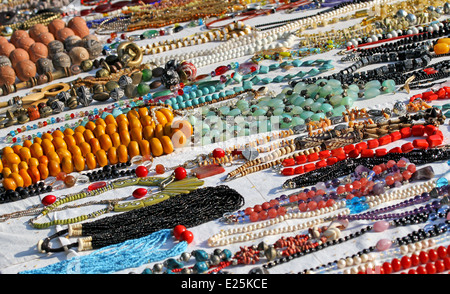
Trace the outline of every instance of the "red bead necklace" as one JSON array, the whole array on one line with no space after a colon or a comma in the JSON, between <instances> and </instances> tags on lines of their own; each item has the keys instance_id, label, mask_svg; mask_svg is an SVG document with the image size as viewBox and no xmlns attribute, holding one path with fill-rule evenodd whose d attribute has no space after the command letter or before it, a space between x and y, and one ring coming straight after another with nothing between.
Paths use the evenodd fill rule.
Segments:
<instances>
[{"instance_id":1,"label":"red bead necklace","mask_svg":"<svg viewBox=\"0 0 450 294\"><path fill-rule=\"evenodd\" d=\"M420 149L427 149L442 145L444 137L442 132L435 125L415 125L411 127L406 127L387 135L381 137L377 139L373 139L355 144L350 144L344 147L312 153L305 155L300 155L293 158L286 158L282 163L284 167L280 173L285 176L297 175L309 172L321 168L332 165L347 158L368 157L382 157L389 153L406 153L411 151L415 148ZM393 142L410 137L421 137L427 135L427 139L416 139L411 142L404 143L401 147L395 147L388 151L386 148L377 148ZM294 165L301 165L293 168Z\"/></svg>"}]
</instances>

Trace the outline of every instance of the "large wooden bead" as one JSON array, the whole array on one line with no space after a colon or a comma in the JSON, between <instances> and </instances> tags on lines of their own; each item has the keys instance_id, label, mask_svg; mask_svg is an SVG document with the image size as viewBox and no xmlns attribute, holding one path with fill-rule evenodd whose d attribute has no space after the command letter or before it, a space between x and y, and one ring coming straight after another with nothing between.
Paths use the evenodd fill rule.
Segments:
<instances>
[{"instance_id":1,"label":"large wooden bead","mask_svg":"<svg viewBox=\"0 0 450 294\"><path fill-rule=\"evenodd\" d=\"M14 84L16 79L16 75L14 69L10 66L4 66L0 67L0 86L7 85L12 85Z\"/></svg>"},{"instance_id":2,"label":"large wooden bead","mask_svg":"<svg viewBox=\"0 0 450 294\"><path fill-rule=\"evenodd\" d=\"M25 37L18 40L17 43L16 47L19 48L25 49L27 52L29 49L35 42L32 38L28 37Z\"/></svg>"},{"instance_id":3,"label":"large wooden bead","mask_svg":"<svg viewBox=\"0 0 450 294\"><path fill-rule=\"evenodd\" d=\"M89 35L90 32L86 22L82 17L77 16L77 17L72 18L68 23L67 26L72 29L75 34L76 35L82 38L83 38Z\"/></svg>"},{"instance_id":4,"label":"large wooden bead","mask_svg":"<svg viewBox=\"0 0 450 294\"><path fill-rule=\"evenodd\" d=\"M74 35L72 36L67 37L64 41L65 50L69 53L72 48L79 46L81 39L79 36Z\"/></svg>"},{"instance_id":5,"label":"large wooden bead","mask_svg":"<svg viewBox=\"0 0 450 294\"><path fill-rule=\"evenodd\" d=\"M64 53L64 45L61 41L57 40L53 40L47 45L48 47L49 53L49 57L53 59L53 55L54 56L58 53Z\"/></svg>"},{"instance_id":6,"label":"large wooden bead","mask_svg":"<svg viewBox=\"0 0 450 294\"><path fill-rule=\"evenodd\" d=\"M55 39L54 35L49 32L44 32L46 33L41 33L36 41L36 42L40 42L47 46L49 46L50 43L55 40Z\"/></svg>"},{"instance_id":7,"label":"large wooden bead","mask_svg":"<svg viewBox=\"0 0 450 294\"><path fill-rule=\"evenodd\" d=\"M48 56L48 47L42 43L38 42L37 42L30 46L30 47L28 50L29 55L31 60L36 63L40 58L47 58Z\"/></svg>"},{"instance_id":8,"label":"large wooden bead","mask_svg":"<svg viewBox=\"0 0 450 294\"><path fill-rule=\"evenodd\" d=\"M16 70L17 77L22 81L27 81L31 78L35 77L37 72L36 65L30 60L23 60L19 62L18 62L15 68Z\"/></svg>"},{"instance_id":9,"label":"large wooden bead","mask_svg":"<svg viewBox=\"0 0 450 294\"><path fill-rule=\"evenodd\" d=\"M66 27L57 31L56 36L55 34L56 39L62 42L63 42L70 36L71 36L75 35L74 31L71 29L67 27Z\"/></svg>"},{"instance_id":10,"label":"large wooden bead","mask_svg":"<svg viewBox=\"0 0 450 294\"><path fill-rule=\"evenodd\" d=\"M27 31L23 30L17 30L15 31L14 31L10 38L10 42L15 46L17 47L17 43L20 39L24 38L28 38L30 37Z\"/></svg>"},{"instance_id":11,"label":"large wooden bead","mask_svg":"<svg viewBox=\"0 0 450 294\"><path fill-rule=\"evenodd\" d=\"M46 33L49 32L48 28L46 25L40 23L33 25L28 32L30 37L36 41L36 42L39 41L39 37L42 33Z\"/></svg>"},{"instance_id":12,"label":"large wooden bead","mask_svg":"<svg viewBox=\"0 0 450 294\"><path fill-rule=\"evenodd\" d=\"M9 58L9 59L11 62L12 67L15 67L19 61L26 60L30 59L30 57L27 51L21 48L16 48L10 53Z\"/></svg>"},{"instance_id":13,"label":"large wooden bead","mask_svg":"<svg viewBox=\"0 0 450 294\"><path fill-rule=\"evenodd\" d=\"M8 42L5 43L1 43L0 46L0 55L5 55L3 56L9 57L11 52L15 49L17 48L12 44Z\"/></svg>"}]
</instances>

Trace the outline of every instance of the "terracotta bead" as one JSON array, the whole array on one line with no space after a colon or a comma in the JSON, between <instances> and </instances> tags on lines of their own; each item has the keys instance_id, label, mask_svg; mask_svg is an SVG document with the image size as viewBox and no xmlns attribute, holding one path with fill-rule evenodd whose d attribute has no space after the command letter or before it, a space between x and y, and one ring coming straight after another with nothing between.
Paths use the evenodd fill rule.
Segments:
<instances>
[{"instance_id":1,"label":"terracotta bead","mask_svg":"<svg viewBox=\"0 0 450 294\"><path fill-rule=\"evenodd\" d=\"M143 139L143 140L138 141L139 145L139 149L142 156L151 155L150 142L147 140Z\"/></svg>"},{"instance_id":2,"label":"terracotta bead","mask_svg":"<svg viewBox=\"0 0 450 294\"><path fill-rule=\"evenodd\" d=\"M79 145L83 142L85 142L85 139L83 133L79 132L75 132L73 136L75 140L77 145Z\"/></svg>"},{"instance_id":3,"label":"terracotta bead","mask_svg":"<svg viewBox=\"0 0 450 294\"><path fill-rule=\"evenodd\" d=\"M86 164L89 170L95 169L97 167L97 163L95 157L96 156L92 153L88 153L85 158L86 160Z\"/></svg>"},{"instance_id":4,"label":"terracotta bead","mask_svg":"<svg viewBox=\"0 0 450 294\"><path fill-rule=\"evenodd\" d=\"M150 143L152 154L155 158L156 157L163 155L164 152L163 147L161 141L156 137L154 137L150 139Z\"/></svg>"},{"instance_id":5,"label":"terracotta bead","mask_svg":"<svg viewBox=\"0 0 450 294\"><path fill-rule=\"evenodd\" d=\"M16 74L14 70L11 66L4 66L0 67L0 86L7 85L12 85L15 83L16 79Z\"/></svg>"},{"instance_id":6,"label":"terracotta bead","mask_svg":"<svg viewBox=\"0 0 450 294\"><path fill-rule=\"evenodd\" d=\"M143 139L148 140L150 140L154 135L154 128L152 126L148 125L149 126L145 126L143 129L142 136L143 134Z\"/></svg>"},{"instance_id":7,"label":"terracotta bead","mask_svg":"<svg viewBox=\"0 0 450 294\"><path fill-rule=\"evenodd\" d=\"M128 155L127 146L123 145L121 145L117 147L117 153L118 159L120 163L124 163L128 161Z\"/></svg>"},{"instance_id":8,"label":"terracotta bead","mask_svg":"<svg viewBox=\"0 0 450 294\"><path fill-rule=\"evenodd\" d=\"M75 35L74 31L71 29L67 27L65 27L63 28L58 30L55 35L56 39L62 42L64 42L67 37Z\"/></svg>"},{"instance_id":9,"label":"terracotta bead","mask_svg":"<svg viewBox=\"0 0 450 294\"><path fill-rule=\"evenodd\" d=\"M27 51L21 48L16 48L10 53L9 58L13 67L15 67L19 61L26 60L30 59L30 57Z\"/></svg>"},{"instance_id":10,"label":"terracotta bead","mask_svg":"<svg viewBox=\"0 0 450 294\"><path fill-rule=\"evenodd\" d=\"M132 141L138 141L142 140L142 129L140 128L135 127L130 130L130 137Z\"/></svg>"},{"instance_id":11,"label":"terracotta bead","mask_svg":"<svg viewBox=\"0 0 450 294\"><path fill-rule=\"evenodd\" d=\"M54 146L55 150L57 150L61 148L67 149L68 148L67 144L63 138L59 137L54 137L53 141L52 142Z\"/></svg>"},{"instance_id":12,"label":"terracotta bead","mask_svg":"<svg viewBox=\"0 0 450 294\"><path fill-rule=\"evenodd\" d=\"M55 151L55 147L51 140L50 140L46 138L42 140L41 145L43 152L43 154L47 155L50 151Z\"/></svg>"},{"instance_id":13,"label":"terracotta bead","mask_svg":"<svg viewBox=\"0 0 450 294\"><path fill-rule=\"evenodd\" d=\"M89 52L85 48L77 46L77 47L72 48L69 52L69 55L71 59L72 63L72 64L79 65L85 60L88 60L89 58Z\"/></svg>"},{"instance_id":14,"label":"terracotta bead","mask_svg":"<svg viewBox=\"0 0 450 294\"><path fill-rule=\"evenodd\" d=\"M47 33L41 33L36 41L42 43L47 46L51 43L50 42L54 41L55 39L54 35L49 32L45 32Z\"/></svg>"},{"instance_id":15,"label":"terracotta bead","mask_svg":"<svg viewBox=\"0 0 450 294\"><path fill-rule=\"evenodd\" d=\"M72 29L75 34L80 37L83 38L89 35L90 32L85 20L81 17L77 16L69 20L69 21L67 24L68 27Z\"/></svg>"},{"instance_id":16,"label":"terracotta bead","mask_svg":"<svg viewBox=\"0 0 450 294\"><path fill-rule=\"evenodd\" d=\"M79 172L84 170L85 168L85 161L84 157L80 154L78 154L73 156L73 162L75 171Z\"/></svg>"},{"instance_id":17,"label":"terracotta bead","mask_svg":"<svg viewBox=\"0 0 450 294\"><path fill-rule=\"evenodd\" d=\"M166 136L162 136L160 139L161 143L163 147L164 154L169 154L173 152L174 151L174 147L170 138L171 137Z\"/></svg>"},{"instance_id":18,"label":"terracotta bead","mask_svg":"<svg viewBox=\"0 0 450 294\"><path fill-rule=\"evenodd\" d=\"M15 68L17 76L21 81L27 81L31 78L35 77L37 72L36 65L30 60L23 60L17 63Z\"/></svg>"},{"instance_id":19,"label":"terracotta bead","mask_svg":"<svg viewBox=\"0 0 450 294\"><path fill-rule=\"evenodd\" d=\"M39 59L48 57L48 47L44 44L40 42L37 42L30 46L29 50L28 48L29 57L30 55L30 60L36 63Z\"/></svg>"},{"instance_id":20,"label":"terracotta bead","mask_svg":"<svg viewBox=\"0 0 450 294\"><path fill-rule=\"evenodd\" d=\"M96 158L97 162L100 167L104 167L104 166L108 165L108 161L106 153L106 151L102 149L98 149L96 153Z\"/></svg>"},{"instance_id":21,"label":"terracotta bead","mask_svg":"<svg viewBox=\"0 0 450 294\"><path fill-rule=\"evenodd\" d=\"M54 35L61 29L65 27L66 27L66 22L60 19L56 19L52 21L51 21L48 26L48 30Z\"/></svg>"},{"instance_id":22,"label":"terracotta bead","mask_svg":"<svg viewBox=\"0 0 450 294\"><path fill-rule=\"evenodd\" d=\"M92 153L96 154L97 151L101 149L101 146L99 140L96 138L92 138L89 142L89 143L91 147Z\"/></svg>"},{"instance_id":23,"label":"terracotta bead","mask_svg":"<svg viewBox=\"0 0 450 294\"><path fill-rule=\"evenodd\" d=\"M27 187L31 185L32 184L32 180L27 171L28 169L28 168L26 169L19 169L19 174L22 178L24 182L24 187Z\"/></svg>"},{"instance_id":24,"label":"terracotta bead","mask_svg":"<svg viewBox=\"0 0 450 294\"><path fill-rule=\"evenodd\" d=\"M117 148L115 147L110 147L107 151L107 155L109 163L112 164L117 164L119 162L117 154Z\"/></svg>"},{"instance_id":25,"label":"terracotta bead","mask_svg":"<svg viewBox=\"0 0 450 294\"><path fill-rule=\"evenodd\" d=\"M73 172L74 168L73 164L73 160L72 160L71 156L63 156L61 160L61 170L67 174L69 174Z\"/></svg>"},{"instance_id":26,"label":"terracotta bead","mask_svg":"<svg viewBox=\"0 0 450 294\"><path fill-rule=\"evenodd\" d=\"M41 180L45 180L49 175L49 171L47 165L46 165L42 163L41 162L38 166L38 169L40 174L40 178Z\"/></svg>"},{"instance_id":27,"label":"terracotta bead","mask_svg":"<svg viewBox=\"0 0 450 294\"><path fill-rule=\"evenodd\" d=\"M3 181L3 187L7 190L14 190L18 187L17 186L13 178L5 178Z\"/></svg>"},{"instance_id":28,"label":"terracotta bead","mask_svg":"<svg viewBox=\"0 0 450 294\"><path fill-rule=\"evenodd\" d=\"M20 39L25 38L29 38L30 36L27 31L23 30L15 30L11 36L10 39L11 44L12 44L17 47L17 43Z\"/></svg>"},{"instance_id":29,"label":"terracotta bead","mask_svg":"<svg viewBox=\"0 0 450 294\"><path fill-rule=\"evenodd\" d=\"M119 134L120 136L121 144L127 146L129 145L127 144L129 144L131 140L130 133L127 131L122 130L122 132L121 130Z\"/></svg>"},{"instance_id":30,"label":"terracotta bead","mask_svg":"<svg viewBox=\"0 0 450 294\"><path fill-rule=\"evenodd\" d=\"M0 36L0 44L4 43L9 42L8 39L2 36Z\"/></svg>"},{"instance_id":31,"label":"terracotta bead","mask_svg":"<svg viewBox=\"0 0 450 294\"><path fill-rule=\"evenodd\" d=\"M16 47L12 44L8 42L6 43L1 43L0 46L0 55L3 55L9 58L10 54Z\"/></svg>"},{"instance_id":32,"label":"terracotta bead","mask_svg":"<svg viewBox=\"0 0 450 294\"><path fill-rule=\"evenodd\" d=\"M35 42L32 38L28 37L23 37L25 38L22 38L17 41L16 48L21 48L27 51L28 52L30 48Z\"/></svg>"},{"instance_id":33,"label":"terracotta bead","mask_svg":"<svg viewBox=\"0 0 450 294\"><path fill-rule=\"evenodd\" d=\"M119 133L114 133L110 135L112 142L113 146L117 148L117 147L121 145L121 142Z\"/></svg>"},{"instance_id":34,"label":"terracotta bead","mask_svg":"<svg viewBox=\"0 0 450 294\"><path fill-rule=\"evenodd\" d=\"M82 155L85 156L89 153L91 153L92 149L91 151L91 146L90 144L86 142L83 142L77 146L81 147L80 148Z\"/></svg>"},{"instance_id":35,"label":"terracotta bead","mask_svg":"<svg viewBox=\"0 0 450 294\"><path fill-rule=\"evenodd\" d=\"M27 172L28 172L29 175L33 183L36 183L40 181L40 174L37 166L30 166Z\"/></svg>"},{"instance_id":36,"label":"terracotta bead","mask_svg":"<svg viewBox=\"0 0 450 294\"><path fill-rule=\"evenodd\" d=\"M35 40L36 41L40 40L39 39L40 34L44 33L49 32L48 28L46 25L40 23L33 25L28 32L29 36Z\"/></svg>"}]
</instances>

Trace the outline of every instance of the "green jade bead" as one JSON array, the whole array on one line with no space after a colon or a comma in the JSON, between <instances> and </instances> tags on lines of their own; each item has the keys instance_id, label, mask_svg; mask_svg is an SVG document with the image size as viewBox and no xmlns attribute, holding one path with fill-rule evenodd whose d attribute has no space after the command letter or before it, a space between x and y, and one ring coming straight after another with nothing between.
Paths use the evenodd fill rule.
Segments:
<instances>
[{"instance_id":1,"label":"green jade bead","mask_svg":"<svg viewBox=\"0 0 450 294\"><path fill-rule=\"evenodd\" d=\"M147 82L151 80L152 78L152 70L150 69L144 69L142 72L142 80L143 82Z\"/></svg>"},{"instance_id":2,"label":"green jade bead","mask_svg":"<svg viewBox=\"0 0 450 294\"><path fill-rule=\"evenodd\" d=\"M147 95L150 91L150 86L148 84L144 83L140 83L137 87L137 91L140 96L142 96Z\"/></svg>"},{"instance_id":3,"label":"green jade bead","mask_svg":"<svg viewBox=\"0 0 450 294\"><path fill-rule=\"evenodd\" d=\"M367 88L364 92L364 97L368 99L374 98L375 97L381 94L381 92L379 88Z\"/></svg>"}]
</instances>

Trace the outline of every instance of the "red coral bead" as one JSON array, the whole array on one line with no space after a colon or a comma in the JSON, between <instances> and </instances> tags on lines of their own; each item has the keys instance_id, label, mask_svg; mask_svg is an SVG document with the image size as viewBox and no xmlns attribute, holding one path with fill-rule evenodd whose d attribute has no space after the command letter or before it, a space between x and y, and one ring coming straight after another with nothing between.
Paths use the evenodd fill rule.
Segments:
<instances>
[{"instance_id":1,"label":"red coral bead","mask_svg":"<svg viewBox=\"0 0 450 294\"><path fill-rule=\"evenodd\" d=\"M213 157L217 158L221 158L225 156L225 151L221 148L217 148L213 150Z\"/></svg>"},{"instance_id":2,"label":"red coral bead","mask_svg":"<svg viewBox=\"0 0 450 294\"><path fill-rule=\"evenodd\" d=\"M186 232L186 227L182 225L178 225L174 227L173 232L175 238L179 240L180 240L181 235L185 230Z\"/></svg>"},{"instance_id":3,"label":"red coral bead","mask_svg":"<svg viewBox=\"0 0 450 294\"><path fill-rule=\"evenodd\" d=\"M178 180L182 180L182 179L186 178L187 174L187 172L185 168L181 167L177 167L174 171L175 178Z\"/></svg>"},{"instance_id":4,"label":"red coral bead","mask_svg":"<svg viewBox=\"0 0 450 294\"><path fill-rule=\"evenodd\" d=\"M53 204L56 200L56 196L52 195L49 195L45 196L42 200L42 204L46 206Z\"/></svg>"},{"instance_id":5,"label":"red coral bead","mask_svg":"<svg viewBox=\"0 0 450 294\"><path fill-rule=\"evenodd\" d=\"M185 231L181 233L180 239L181 241L185 241L189 244L193 241L194 237L193 233L191 231L185 230Z\"/></svg>"},{"instance_id":6,"label":"red coral bead","mask_svg":"<svg viewBox=\"0 0 450 294\"><path fill-rule=\"evenodd\" d=\"M148 169L144 166L138 166L135 171L137 177L146 177L148 174Z\"/></svg>"},{"instance_id":7,"label":"red coral bead","mask_svg":"<svg viewBox=\"0 0 450 294\"><path fill-rule=\"evenodd\" d=\"M132 194L134 198L138 199L142 198L147 195L147 189L143 188L136 188L138 189L134 190Z\"/></svg>"}]
</instances>

